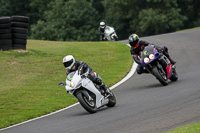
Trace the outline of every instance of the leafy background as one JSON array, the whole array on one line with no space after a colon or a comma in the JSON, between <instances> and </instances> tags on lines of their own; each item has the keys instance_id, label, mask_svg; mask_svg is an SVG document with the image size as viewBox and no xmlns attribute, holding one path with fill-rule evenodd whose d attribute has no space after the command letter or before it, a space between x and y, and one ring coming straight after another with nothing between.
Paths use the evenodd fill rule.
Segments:
<instances>
[{"instance_id":1,"label":"leafy background","mask_svg":"<svg viewBox=\"0 0 200 133\"><path fill-rule=\"evenodd\" d=\"M0 16L7 16L18 15L29 16L31 20L31 23L29 31L29 38L34 39L42 40L67 41L95 41L99 40L98 26L101 21L105 21L107 25L113 26L115 28L120 39L127 39L130 34L136 33L140 36L145 36L171 32L183 29L191 28L200 26L200 0L41 0L0 0Z\"/></svg>"}]
</instances>

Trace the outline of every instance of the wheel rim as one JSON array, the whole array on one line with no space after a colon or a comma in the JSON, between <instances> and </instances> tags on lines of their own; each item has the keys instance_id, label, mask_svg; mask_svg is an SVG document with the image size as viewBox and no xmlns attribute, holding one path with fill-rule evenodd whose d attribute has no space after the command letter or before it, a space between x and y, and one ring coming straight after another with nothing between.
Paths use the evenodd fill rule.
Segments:
<instances>
[{"instance_id":1,"label":"wheel rim","mask_svg":"<svg viewBox=\"0 0 200 133\"><path fill-rule=\"evenodd\" d=\"M161 76L164 80L167 80L166 73L165 73L161 70L160 69L158 70Z\"/></svg>"},{"instance_id":2,"label":"wheel rim","mask_svg":"<svg viewBox=\"0 0 200 133\"><path fill-rule=\"evenodd\" d=\"M92 107L95 107L95 103L93 98L93 100L89 100L88 98L83 95L83 98L88 105Z\"/></svg>"}]
</instances>

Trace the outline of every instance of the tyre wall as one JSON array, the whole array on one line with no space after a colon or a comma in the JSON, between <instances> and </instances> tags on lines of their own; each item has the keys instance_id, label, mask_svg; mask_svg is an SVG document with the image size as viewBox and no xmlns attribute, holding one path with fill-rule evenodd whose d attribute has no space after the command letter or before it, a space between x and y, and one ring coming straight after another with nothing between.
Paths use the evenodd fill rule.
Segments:
<instances>
[{"instance_id":1,"label":"tyre wall","mask_svg":"<svg viewBox=\"0 0 200 133\"><path fill-rule=\"evenodd\" d=\"M28 34L28 30L30 19L29 17L23 16L7 16L5 17L0 17L0 50L6 50L17 49L21 49L26 50L27 40Z\"/></svg>"},{"instance_id":2,"label":"tyre wall","mask_svg":"<svg viewBox=\"0 0 200 133\"><path fill-rule=\"evenodd\" d=\"M3 17L0 17L0 50L11 50L12 48L12 40L11 25L11 17L7 16Z\"/></svg>"}]
</instances>

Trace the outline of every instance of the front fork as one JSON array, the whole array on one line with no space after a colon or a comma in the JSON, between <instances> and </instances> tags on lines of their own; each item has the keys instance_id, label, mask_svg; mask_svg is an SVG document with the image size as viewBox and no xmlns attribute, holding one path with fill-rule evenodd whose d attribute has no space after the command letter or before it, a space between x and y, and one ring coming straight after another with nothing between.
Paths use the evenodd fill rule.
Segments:
<instances>
[{"instance_id":1,"label":"front fork","mask_svg":"<svg viewBox=\"0 0 200 133\"><path fill-rule=\"evenodd\" d=\"M155 62L156 64L151 65L153 64L148 64L148 66L143 68L146 69L148 72L153 74L154 76L154 73L152 71L153 67L159 67L157 68L163 72L161 73L166 73L161 64L157 61Z\"/></svg>"}]
</instances>

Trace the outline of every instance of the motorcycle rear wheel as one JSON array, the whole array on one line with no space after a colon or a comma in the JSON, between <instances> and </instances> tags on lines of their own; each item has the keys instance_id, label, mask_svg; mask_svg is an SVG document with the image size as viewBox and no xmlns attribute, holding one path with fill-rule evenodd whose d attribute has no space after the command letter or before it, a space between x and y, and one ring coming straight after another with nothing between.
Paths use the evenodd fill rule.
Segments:
<instances>
[{"instance_id":1,"label":"motorcycle rear wheel","mask_svg":"<svg viewBox=\"0 0 200 133\"><path fill-rule=\"evenodd\" d=\"M90 113L95 113L97 110L95 100L92 100L92 101L87 98L83 93L78 93L77 96L77 98L79 102L85 110L89 112Z\"/></svg>"},{"instance_id":2,"label":"motorcycle rear wheel","mask_svg":"<svg viewBox=\"0 0 200 133\"><path fill-rule=\"evenodd\" d=\"M161 84L165 86L169 84L168 83L166 76L160 71L159 71L157 67L154 67L152 70L152 72L157 79L158 79Z\"/></svg>"},{"instance_id":3,"label":"motorcycle rear wheel","mask_svg":"<svg viewBox=\"0 0 200 133\"><path fill-rule=\"evenodd\" d=\"M177 81L178 79L178 75L175 69L173 70L173 74L170 78L171 81Z\"/></svg>"},{"instance_id":4,"label":"motorcycle rear wheel","mask_svg":"<svg viewBox=\"0 0 200 133\"><path fill-rule=\"evenodd\" d=\"M115 106L116 102L116 100L115 96L111 90L110 91L111 95L108 97L109 101L107 105L105 106L110 107L111 107Z\"/></svg>"},{"instance_id":5,"label":"motorcycle rear wheel","mask_svg":"<svg viewBox=\"0 0 200 133\"><path fill-rule=\"evenodd\" d=\"M117 36L114 36L114 41L118 41L119 40Z\"/></svg>"}]
</instances>

